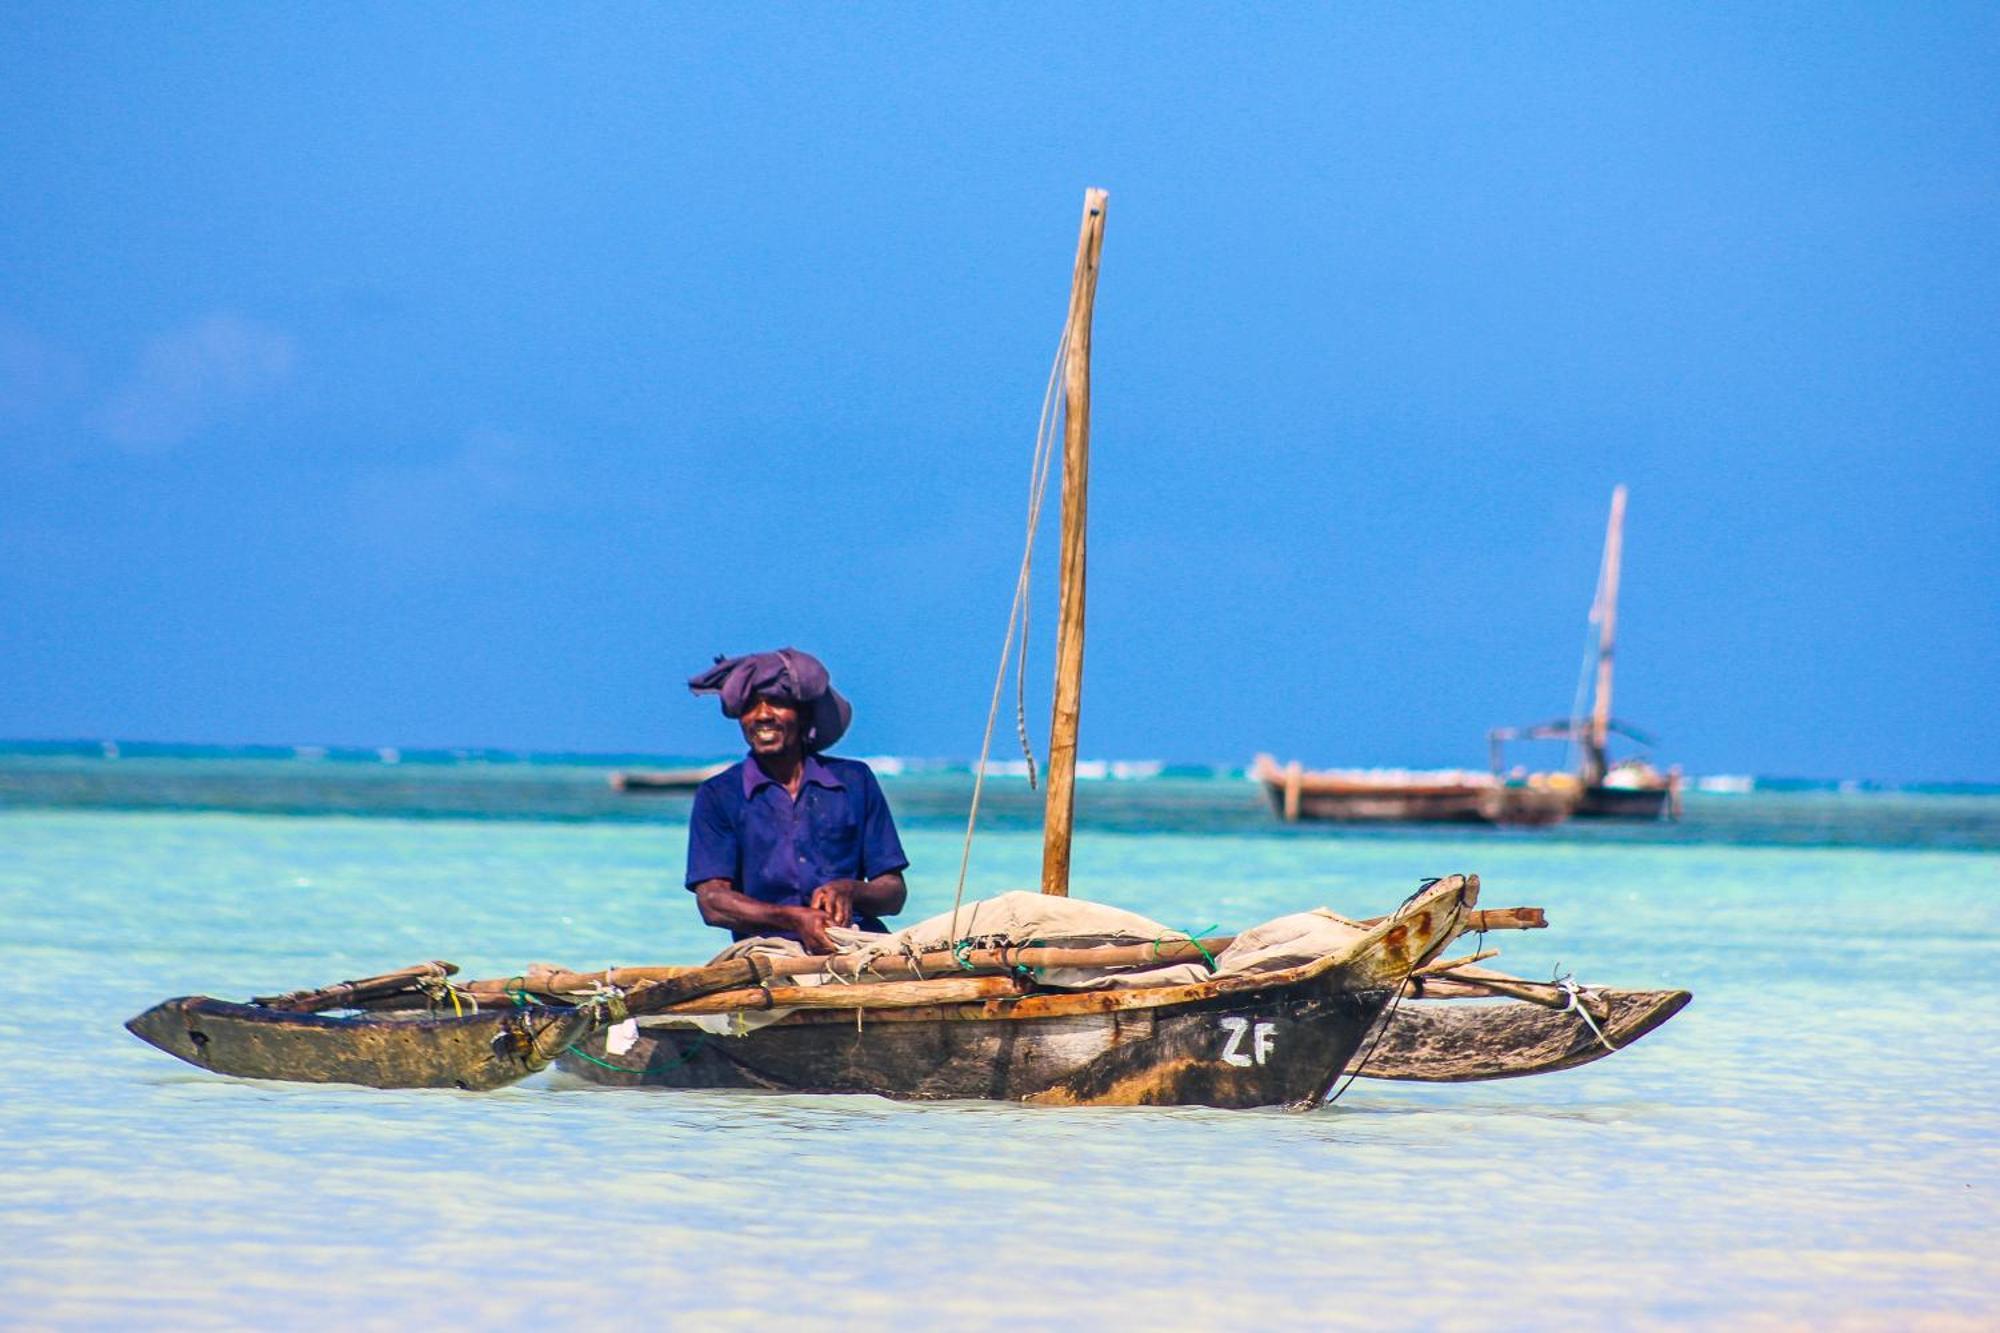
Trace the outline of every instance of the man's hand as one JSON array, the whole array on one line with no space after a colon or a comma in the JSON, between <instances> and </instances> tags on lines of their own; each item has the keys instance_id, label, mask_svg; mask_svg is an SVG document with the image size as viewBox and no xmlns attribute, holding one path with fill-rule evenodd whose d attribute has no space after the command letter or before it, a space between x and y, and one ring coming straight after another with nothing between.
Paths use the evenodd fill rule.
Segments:
<instances>
[{"instance_id":1,"label":"man's hand","mask_svg":"<svg viewBox=\"0 0 2000 1333\"><path fill-rule=\"evenodd\" d=\"M807 953L817 955L837 953L838 946L827 933L828 927L838 924L823 910L814 905L787 909L791 926ZM823 889L815 892L814 903L816 904Z\"/></svg>"},{"instance_id":2,"label":"man's hand","mask_svg":"<svg viewBox=\"0 0 2000 1333\"><path fill-rule=\"evenodd\" d=\"M833 924L841 926L851 926L853 922L853 906L856 893L862 886L860 882L850 879L832 881L814 890L809 901L809 908L826 914Z\"/></svg>"}]
</instances>

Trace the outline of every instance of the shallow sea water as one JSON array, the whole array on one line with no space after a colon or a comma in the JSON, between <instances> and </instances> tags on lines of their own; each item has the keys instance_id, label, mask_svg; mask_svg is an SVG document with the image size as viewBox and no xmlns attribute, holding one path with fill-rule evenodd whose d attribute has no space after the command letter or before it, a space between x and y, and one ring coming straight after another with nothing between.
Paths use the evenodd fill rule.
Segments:
<instances>
[{"instance_id":1,"label":"shallow sea water","mask_svg":"<svg viewBox=\"0 0 2000 1333\"><path fill-rule=\"evenodd\" d=\"M1702 807L1671 837L1414 832L1386 838L1244 825L1148 834L1142 820L1086 821L1076 857L1076 889L1187 929L1238 927L1322 902L1357 915L1389 910L1426 874L1477 870L1487 905L1545 905L1553 930L1495 937L1510 971L1696 992L1691 1008L1634 1048L1580 1070L1513 1082L1438 1086L1360 1082L1316 1113L1104 1110L598 1089L550 1074L501 1093L399 1092L225 1080L179 1064L124 1034L121 1021L169 994L262 994L443 955L484 976L543 959L584 966L705 957L717 945L677 886L682 841L671 801L648 823L321 816L15 806L0 809L0 913L10 945L0 1015L0 1325L375 1326L535 1320L744 1324L795 1315L903 1326L938 1323L1525 1326L1560 1317L1593 1325L1990 1326L2000 1318L1999 850L1983 835L1892 847L1700 836ZM919 914L948 906L959 836L942 816L906 827ZM974 855L974 893L1028 885L1040 860L1038 836L1003 819ZM1972 822L1991 829L2000 800L1983 799Z\"/></svg>"}]
</instances>

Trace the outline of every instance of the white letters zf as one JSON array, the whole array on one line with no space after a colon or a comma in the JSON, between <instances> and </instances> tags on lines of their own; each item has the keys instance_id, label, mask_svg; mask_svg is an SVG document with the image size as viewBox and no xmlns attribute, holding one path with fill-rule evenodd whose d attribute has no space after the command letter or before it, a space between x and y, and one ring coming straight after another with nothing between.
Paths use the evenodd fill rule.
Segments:
<instances>
[{"instance_id":1,"label":"white letters zf","mask_svg":"<svg viewBox=\"0 0 2000 1333\"><path fill-rule=\"evenodd\" d=\"M1239 1067L1265 1064L1275 1047L1275 1023L1264 1021L1256 1023L1253 1030L1250 1019L1232 1016L1223 1018L1220 1023L1229 1035L1221 1057L1226 1063ZM1243 1050L1246 1036L1250 1039L1250 1051Z\"/></svg>"}]
</instances>

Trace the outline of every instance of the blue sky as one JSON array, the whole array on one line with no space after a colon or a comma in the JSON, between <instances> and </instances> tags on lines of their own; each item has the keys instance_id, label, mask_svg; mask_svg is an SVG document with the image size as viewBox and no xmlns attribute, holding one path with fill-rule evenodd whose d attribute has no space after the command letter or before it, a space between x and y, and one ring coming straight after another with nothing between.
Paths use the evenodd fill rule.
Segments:
<instances>
[{"instance_id":1,"label":"blue sky","mask_svg":"<svg viewBox=\"0 0 2000 1333\"><path fill-rule=\"evenodd\" d=\"M1631 485L1618 707L1692 770L1912 779L1998 779L1995 426L2000 425L1999 13L1986 6L179 6L6 4L0 33L0 736L718 751L733 734L680 683L714 654L792 643L820 652L858 708L849 751L965 755L976 749L1012 581L1036 409L1062 315L1083 187L1112 191L1098 314L1085 754L1239 762L1261 748L1320 764L1481 764L1486 727L1561 714L1570 701L1610 489ZM1044 699L1053 617L1042 616L1030 681Z\"/></svg>"}]
</instances>

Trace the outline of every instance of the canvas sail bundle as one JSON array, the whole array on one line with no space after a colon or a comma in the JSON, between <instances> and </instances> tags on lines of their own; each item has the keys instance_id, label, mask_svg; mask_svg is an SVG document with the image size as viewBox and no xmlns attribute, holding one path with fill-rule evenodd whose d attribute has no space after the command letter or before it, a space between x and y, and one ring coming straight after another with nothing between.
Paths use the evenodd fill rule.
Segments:
<instances>
[{"instance_id":1,"label":"canvas sail bundle","mask_svg":"<svg viewBox=\"0 0 2000 1333\"><path fill-rule=\"evenodd\" d=\"M839 971L865 976L873 959L914 956L962 948L993 949L1039 947L1088 948L1185 944L1190 936L1144 916L1106 904L1027 891L1013 891L962 905L955 913L944 913L886 936L836 927L828 932L842 948L833 960ZM1215 976L1274 972L1308 963L1341 950L1365 933L1365 928L1324 908L1277 918L1245 931L1215 956L1212 970L1205 961L1178 961L1155 966L1124 964L1116 966L1043 968L1036 972L1037 984L1055 989L1074 990L1191 984ZM790 939L761 937L737 942L711 960L717 962L758 954L797 956L804 950ZM812 984L820 978L798 977L793 984Z\"/></svg>"}]
</instances>

